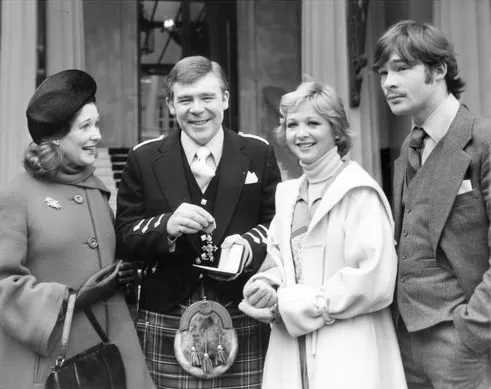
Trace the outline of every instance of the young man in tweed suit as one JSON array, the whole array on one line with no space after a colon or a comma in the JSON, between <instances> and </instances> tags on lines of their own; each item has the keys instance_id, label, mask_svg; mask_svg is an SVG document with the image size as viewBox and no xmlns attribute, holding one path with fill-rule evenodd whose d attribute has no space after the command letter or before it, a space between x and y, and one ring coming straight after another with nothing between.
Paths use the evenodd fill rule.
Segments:
<instances>
[{"instance_id":1,"label":"young man in tweed suit","mask_svg":"<svg viewBox=\"0 0 491 389\"><path fill-rule=\"evenodd\" d=\"M394 168L394 192L395 236L399 260L399 270L394 308L399 341L409 388L427 389L459 388L486 389L490 387L490 367L488 355L491 343L491 276L490 263L491 171L491 122L476 116L458 101L464 86L451 45L439 30L430 24L411 21L401 21L389 29L377 42L375 57L375 68L381 76L381 86L393 114L410 116L413 123L411 132L404 142Z\"/></svg>"}]
</instances>

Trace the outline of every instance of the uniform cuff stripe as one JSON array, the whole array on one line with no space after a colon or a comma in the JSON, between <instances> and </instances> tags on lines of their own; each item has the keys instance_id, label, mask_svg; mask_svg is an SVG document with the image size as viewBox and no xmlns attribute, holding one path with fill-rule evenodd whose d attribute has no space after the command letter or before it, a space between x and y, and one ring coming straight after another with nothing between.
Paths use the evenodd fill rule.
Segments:
<instances>
[{"instance_id":1,"label":"uniform cuff stripe","mask_svg":"<svg viewBox=\"0 0 491 389\"><path fill-rule=\"evenodd\" d=\"M254 236L251 232L247 232L245 235L250 237L256 244L260 244L261 242L261 240Z\"/></svg>"},{"instance_id":2,"label":"uniform cuff stripe","mask_svg":"<svg viewBox=\"0 0 491 389\"><path fill-rule=\"evenodd\" d=\"M140 229L141 225L143 224L145 220L144 219L140 221L133 229L134 233L135 232Z\"/></svg>"},{"instance_id":3,"label":"uniform cuff stripe","mask_svg":"<svg viewBox=\"0 0 491 389\"><path fill-rule=\"evenodd\" d=\"M151 218L150 219L142 230L142 233L145 233L148 229L149 225L152 221L155 218L153 217Z\"/></svg>"}]
</instances>

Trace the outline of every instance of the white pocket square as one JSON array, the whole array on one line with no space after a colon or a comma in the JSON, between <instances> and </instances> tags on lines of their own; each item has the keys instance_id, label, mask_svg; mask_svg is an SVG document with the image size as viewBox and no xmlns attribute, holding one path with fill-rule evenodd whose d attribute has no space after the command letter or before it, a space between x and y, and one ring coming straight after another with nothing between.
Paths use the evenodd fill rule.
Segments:
<instances>
[{"instance_id":1,"label":"white pocket square","mask_svg":"<svg viewBox=\"0 0 491 389\"><path fill-rule=\"evenodd\" d=\"M458 195L466 193L472 191L472 189L471 180L463 180L463 181L458 191Z\"/></svg>"},{"instance_id":2,"label":"white pocket square","mask_svg":"<svg viewBox=\"0 0 491 389\"><path fill-rule=\"evenodd\" d=\"M252 172L248 171L247 174L245 181L245 185L249 184L253 184L258 182L258 178L255 173L256 172Z\"/></svg>"}]
</instances>

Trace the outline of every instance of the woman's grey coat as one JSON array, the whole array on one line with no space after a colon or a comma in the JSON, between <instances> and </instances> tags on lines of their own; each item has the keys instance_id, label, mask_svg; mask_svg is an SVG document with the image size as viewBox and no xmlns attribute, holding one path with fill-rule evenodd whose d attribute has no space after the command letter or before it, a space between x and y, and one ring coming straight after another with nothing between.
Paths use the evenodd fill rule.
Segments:
<instances>
[{"instance_id":1,"label":"woman's grey coat","mask_svg":"<svg viewBox=\"0 0 491 389\"><path fill-rule=\"evenodd\" d=\"M98 187L102 185L99 180L92 176L79 185L70 185L36 179L24 172L11 182L7 189L0 192L0 389L19 389L44 388L46 379L59 351L60 331L62 324L58 317L67 286L77 289L93 273L114 262L115 241L112 214L105 196ZM146 368L135 330L122 294L118 293L106 301L93 305L93 311L110 338L120 349L125 364L128 389L155 388ZM72 325L67 358L101 342L96 333L82 312L76 312Z\"/></svg>"}]
</instances>

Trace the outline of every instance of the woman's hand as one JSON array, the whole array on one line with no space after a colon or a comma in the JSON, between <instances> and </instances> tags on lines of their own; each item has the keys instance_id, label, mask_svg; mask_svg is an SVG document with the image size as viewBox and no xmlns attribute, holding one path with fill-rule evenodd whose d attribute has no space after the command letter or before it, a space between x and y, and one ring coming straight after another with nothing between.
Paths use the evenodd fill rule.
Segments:
<instances>
[{"instance_id":1,"label":"woman's hand","mask_svg":"<svg viewBox=\"0 0 491 389\"><path fill-rule=\"evenodd\" d=\"M115 292L119 284L119 279L118 275L122 262L121 260L115 264L107 266L95 273L87 279L77 292L77 297L75 307L78 309L84 309L89 308L96 303L109 297Z\"/></svg>"},{"instance_id":2,"label":"woman's hand","mask_svg":"<svg viewBox=\"0 0 491 389\"><path fill-rule=\"evenodd\" d=\"M243 293L245 299L250 306L257 308L268 308L272 307L276 304L277 300L277 295L276 291L273 287L263 280L259 279L245 285Z\"/></svg>"},{"instance_id":3,"label":"woman's hand","mask_svg":"<svg viewBox=\"0 0 491 389\"><path fill-rule=\"evenodd\" d=\"M278 321L279 317L276 306L260 308L255 307L251 305L244 299L238 306L239 310L240 310L245 314L253 318L254 319L264 323L269 324L273 322Z\"/></svg>"}]
</instances>

